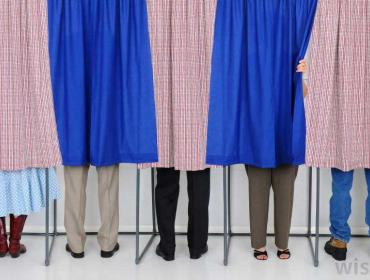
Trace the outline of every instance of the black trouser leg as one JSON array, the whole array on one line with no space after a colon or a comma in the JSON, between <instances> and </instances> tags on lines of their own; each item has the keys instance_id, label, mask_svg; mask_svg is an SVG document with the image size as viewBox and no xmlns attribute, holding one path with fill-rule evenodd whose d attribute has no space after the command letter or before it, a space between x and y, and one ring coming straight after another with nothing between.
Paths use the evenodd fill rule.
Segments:
<instances>
[{"instance_id":1,"label":"black trouser leg","mask_svg":"<svg viewBox=\"0 0 370 280\"><path fill-rule=\"evenodd\" d=\"M157 184L155 192L156 206L156 210L158 222L158 227L160 235L160 246L163 251L167 254L174 254L176 244L175 239L175 222L176 214L179 192L179 188L180 172L172 168L157 168Z\"/></svg>"},{"instance_id":2,"label":"black trouser leg","mask_svg":"<svg viewBox=\"0 0 370 280\"><path fill-rule=\"evenodd\" d=\"M207 244L208 239L209 217L210 182L210 169L199 171L191 171L187 172L188 184L188 194L189 198L188 213L189 217L188 228L188 245L191 252L200 252Z\"/></svg>"}]
</instances>

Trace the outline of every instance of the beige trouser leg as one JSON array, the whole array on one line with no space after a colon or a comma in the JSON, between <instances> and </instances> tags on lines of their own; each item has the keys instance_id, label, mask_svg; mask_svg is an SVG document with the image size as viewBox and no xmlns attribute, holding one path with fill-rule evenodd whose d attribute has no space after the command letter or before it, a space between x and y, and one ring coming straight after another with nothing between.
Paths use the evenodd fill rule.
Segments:
<instances>
[{"instance_id":1,"label":"beige trouser leg","mask_svg":"<svg viewBox=\"0 0 370 280\"><path fill-rule=\"evenodd\" d=\"M114 165L107 167L101 167L97 168L98 175L99 193L99 202L101 222L101 226L99 230L98 237L98 241L102 251L109 251L113 250L118 241L119 219L119 165Z\"/></svg>"},{"instance_id":2,"label":"beige trouser leg","mask_svg":"<svg viewBox=\"0 0 370 280\"><path fill-rule=\"evenodd\" d=\"M65 177L65 226L67 233L67 241L72 251L76 253L83 253L86 240L86 236L84 228L86 203L86 190L87 178L89 166L79 167L70 167L66 166L64 169ZM98 173L99 203L101 221L101 227L98 234L98 241L102 250L107 251L113 250L118 238L119 214L118 196L119 188L119 165L97 168Z\"/></svg>"},{"instance_id":3,"label":"beige trouser leg","mask_svg":"<svg viewBox=\"0 0 370 280\"><path fill-rule=\"evenodd\" d=\"M65 186L65 214L64 221L67 234L67 241L72 251L76 253L83 253L86 240L86 236L84 228L86 201L86 186L89 167L87 166L76 167L64 166Z\"/></svg>"}]
</instances>

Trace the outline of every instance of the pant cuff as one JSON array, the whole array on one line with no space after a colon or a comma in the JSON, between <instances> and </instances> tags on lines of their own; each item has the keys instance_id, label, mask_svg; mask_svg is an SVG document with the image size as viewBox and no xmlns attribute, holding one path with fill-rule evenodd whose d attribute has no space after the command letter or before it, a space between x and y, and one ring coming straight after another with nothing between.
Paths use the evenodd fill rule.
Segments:
<instances>
[{"instance_id":1,"label":"pant cuff","mask_svg":"<svg viewBox=\"0 0 370 280\"><path fill-rule=\"evenodd\" d=\"M266 247L267 243L267 242L263 243L253 243L251 244L252 248L257 250L258 249L265 247Z\"/></svg>"},{"instance_id":2,"label":"pant cuff","mask_svg":"<svg viewBox=\"0 0 370 280\"><path fill-rule=\"evenodd\" d=\"M343 238L335 234L332 234L332 238L336 239L345 243L349 243L350 239L351 238Z\"/></svg>"},{"instance_id":3,"label":"pant cuff","mask_svg":"<svg viewBox=\"0 0 370 280\"><path fill-rule=\"evenodd\" d=\"M289 247L288 242L284 243L280 243L280 244L277 242L275 242L276 247L282 250L288 249Z\"/></svg>"}]
</instances>

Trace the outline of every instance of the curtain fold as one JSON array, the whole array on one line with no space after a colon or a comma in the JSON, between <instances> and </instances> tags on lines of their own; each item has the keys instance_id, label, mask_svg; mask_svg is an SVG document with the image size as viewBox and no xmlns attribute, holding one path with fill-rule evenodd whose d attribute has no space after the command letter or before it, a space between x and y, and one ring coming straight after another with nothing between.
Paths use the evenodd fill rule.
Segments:
<instances>
[{"instance_id":1,"label":"curtain fold","mask_svg":"<svg viewBox=\"0 0 370 280\"><path fill-rule=\"evenodd\" d=\"M105 166L123 162L130 163L157 162L157 151L154 93L146 4L146 0L49 0L49 27L51 68L57 124L64 165L78 166L88 164L99 166Z\"/></svg>"},{"instance_id":2,"label":"curtain fold","mask_svg":"<svg viewBox=\"0 0 370 280\"><path fill-rule=\"evenodd\" d=\"M307 154L306 161L309 166L325 168L335 168L345 171L361 168L370 168L370 33L370 1L333 0L319 1L319 3L312 38L310 54L309 89L310 93L306 100L307 130Z\"/></svg>"},{"instance_id":3,"label":"curtain fold","mask_svg":"<svg viewBox=\"0 0 370 280\"><path fill-rule=\"evenodd\" d=\"M0 171L16 171L34 167L39 168L47 168L56 166L61 163L61 159L56 126L51 86L48 44L47 8L46 1L34 0L21 0L17 1L0 1Z\"/></svg>"},{"instance_id":4,"label":"curtain fold","mask_svg":"<svg viewBox=\"0 0 370 280\"><path fill-rule=\"evenodd\" d=\"M216 0L147 0L148 8L155 86L155 95L158 131L158 143L159 163L145 164L140 167L172 167L179 170L190 171L202 170L206 168L205 160L206 154L206 141L209 99L209 87L213 42Z\"/></svg>"}]
</instances>

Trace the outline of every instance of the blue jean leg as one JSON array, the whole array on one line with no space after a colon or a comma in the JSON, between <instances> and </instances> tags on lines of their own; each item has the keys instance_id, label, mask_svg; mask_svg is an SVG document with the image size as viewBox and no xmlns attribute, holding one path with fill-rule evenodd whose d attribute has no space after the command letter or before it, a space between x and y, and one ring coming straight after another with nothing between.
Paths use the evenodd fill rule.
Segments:
<instances>
[{"instance_id":1,"label":"blue jean leg","mask_svg":"<svg viewBox=\"0 0 370 280\"><path fill-rule=\"evenodd\" d=\"M331 170L332 174L332 196L330 200L330 231L333 237L344 242L348 243L350 241L351 231L348 222L351 212L351 205L352 201L350 193L353 185L353 177L354 171L345 172L334 168Z\"/></svg>"}]
</instances>

